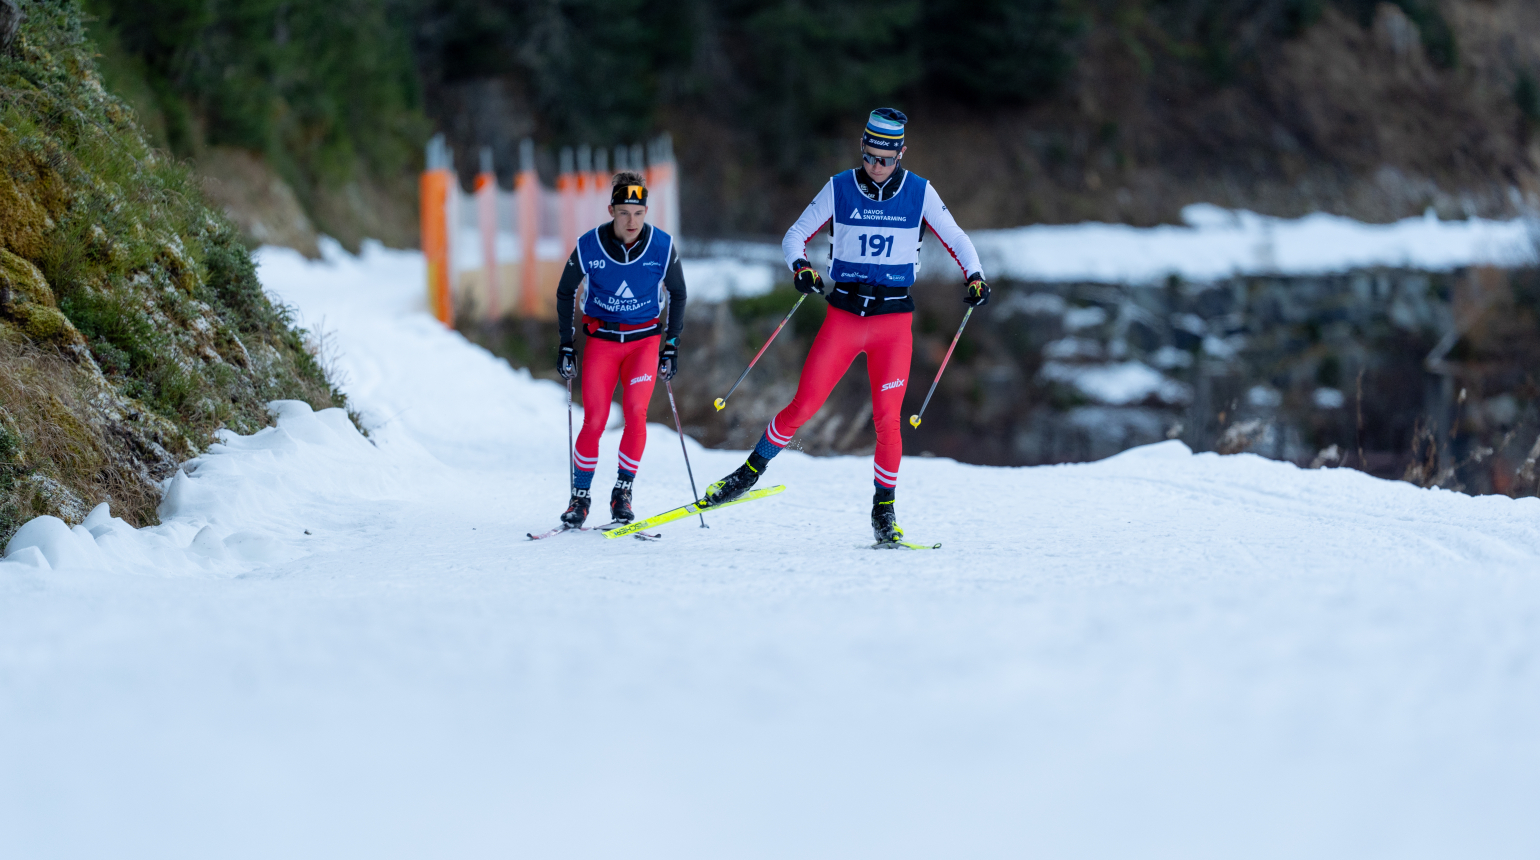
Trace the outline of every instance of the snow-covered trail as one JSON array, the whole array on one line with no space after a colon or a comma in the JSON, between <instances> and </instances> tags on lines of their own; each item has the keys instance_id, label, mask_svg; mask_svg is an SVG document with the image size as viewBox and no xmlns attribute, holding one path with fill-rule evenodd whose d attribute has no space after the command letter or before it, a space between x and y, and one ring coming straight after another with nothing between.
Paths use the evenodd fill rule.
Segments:
<instances>
[{"instance_id":1,"label":"snow-covered trail","mask_svg":"<svg viewBox=\"0 0 1540 860\"><path fill-rule=\"evenodd\" d=\"M335 416L285 406L278 430L226 441L173 487L165 526L132 534L103 519L81 533L29 547L0 562L0 857L1368 857L1535 857L1540 839L1531 809L1540 785L1540 501L1465 497L1334 470L1306 471L1252 457L1194 456L1173 442L1083 466L999 470L915 457L902 467L900 518L915 538L945 543L936 553L869 551L870 460L782 454L770 474L786 494L669 528L657 544L576 534L528 543L565 505L564 392L506 367L418 313L419 259L376 249L362 259L310 265L283 251L263 251L263 283L329 331L373 444L360 442ZM674 505L689 494L675 434L655 425L636 495L643 512ZM698 481L723 475L743 457L689 443ZM614 432L602 447L600 486L614 462Z\"/></svg>"}]
</instances>

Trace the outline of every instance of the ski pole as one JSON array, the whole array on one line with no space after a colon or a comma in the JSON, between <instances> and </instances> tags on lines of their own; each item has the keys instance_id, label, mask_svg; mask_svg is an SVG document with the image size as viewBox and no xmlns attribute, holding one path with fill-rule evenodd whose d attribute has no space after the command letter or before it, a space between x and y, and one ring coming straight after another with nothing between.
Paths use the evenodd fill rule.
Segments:
<instances>
[{"instance_id":1,"label":"ski pole","mask_svg":"<svg viewBox=\"0 0 1540 860\"><path fill-rule=\"evenodd\" d=\"M573 435L572 390L572 382L570 378L566 380L568 422L569 426L569 448L568 452L569 468L569 496L575 492L575 459L574 455L575 447Z\"/></svg>"},{"instance_id":2,"label":"ski pole","mask_svg":"<svg viewBox=\"0 0 1540 860\"><path fill-rule=\"evenodd\" d=\"M912 427L916 428L920 426L923 414L937 386L947 364L961 336L974 308L969 307L944 358L933 382L926 396L919 413L912 415L909 420Z\"/></svg>"},{"instance_id":3,"label":"ski pole","mask_svg":"<svg viewBox=\"0 0 1540 860\"><path fill-rule=\"evenodd\" d=\"M745 379L749 372L790 319L806 298L808 294L802 294L769 338L750 362L726 396L716 399L714 403L715 409L720 412L726 407L728 400Z\"/></svg>"},{"instance_id":4,"label":"ski pole","mask_svg":"<svg viewBox=\"0 0 1540 860\"><path fill-rule=\"evenodd\" d=\"M672 391L671 380L665 380L670 405L676 425L676 430L679 436L692 490L692 497L698 500L700 497L696 491L696 486L693 479L693 471L690 465L682 431L682 427ZM710 528L704 523L703 513L699 513L702 528Z\"/></svg>"}]
</instances>

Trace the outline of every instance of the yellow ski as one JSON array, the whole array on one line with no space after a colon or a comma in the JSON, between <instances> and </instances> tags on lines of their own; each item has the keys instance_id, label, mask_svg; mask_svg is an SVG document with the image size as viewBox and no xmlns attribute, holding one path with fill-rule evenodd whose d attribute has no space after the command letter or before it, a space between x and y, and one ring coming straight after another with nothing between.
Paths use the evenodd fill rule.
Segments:
<instances>
[{"instance_id":1,"label":"yellow ski","mask_svg":"<svg viewBox=\"0 0 1540 860\"><path fill-rule=\"evenodd\" d=\"M735 499L718 505L708 505L700 501L645 519L636 521L628 525L603 532L606 538L614 538L626 536L649 528L692 516L703 511L713 511L721 508L778 494L786 489L785 485L776 485L768 488L754 489Z\"/></svg>"}]
</instances>

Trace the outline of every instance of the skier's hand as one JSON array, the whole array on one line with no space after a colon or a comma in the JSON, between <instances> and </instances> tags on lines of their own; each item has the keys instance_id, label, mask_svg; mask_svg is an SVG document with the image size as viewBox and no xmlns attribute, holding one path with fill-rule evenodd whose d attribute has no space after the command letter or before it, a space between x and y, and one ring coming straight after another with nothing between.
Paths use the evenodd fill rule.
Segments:
<instances>
[{"instance_id":1,"label":"skier's hand","mask_svg":"<svg viewBox=\"0 0 1540 860\"><path fill-rule=\"evenodd\" d=\"M968 277L963 301L967 304L974 307L986 306L990 298L990 290L981 273L973 273Z\"/></svg>"},{"instance_id":2,"label":"skier's hand","mask_svg":"<svg viewBox=\"0 0 1540 860\"><path fill-rule=\"evenodd\" d=\"M677 336L665 340L660 353L660 361L658 375L662 381L669 382L674 378L677 368L678 340Z\"/></svg>"},{"instance_id":3,"label":"skier's hand","mask_svg":"<svg viewBox=\"0 0 1540 860\"><path fill-rule=\"evenodd\" d=\"M570 342L561 344L559 350L557 371L564 380L573 380L577 375L575 356L575 349Z\"/></svg>"},{"instance_id":4,"label":"skier's hand","mask_svg":"<svg viewBox=\"0 0 1540 860\"><path fill-rule=\"evenodd\" d=\"M794 284L797 290L804 294L823 293L823 283L820 273L806 260L798 260L794 265Z\"/></svg>"}]
</instances>

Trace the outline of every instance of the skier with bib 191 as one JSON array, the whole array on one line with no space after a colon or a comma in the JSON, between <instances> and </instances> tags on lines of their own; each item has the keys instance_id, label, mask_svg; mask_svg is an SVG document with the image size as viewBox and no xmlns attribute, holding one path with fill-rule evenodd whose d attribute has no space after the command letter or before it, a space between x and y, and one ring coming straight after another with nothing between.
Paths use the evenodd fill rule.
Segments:
<instances>
[{"instance_id":1,"label":"skier with bib 191","mask_svg":"<svg viewBox=\"0 0 1540 860\"><path fill-rule=\"evenodd\" d=\"M568 381L577 376L574 342L574 306L579 286L587 279L582 301L582 327L586 337L582 365L582 403L585 417L573 451L573 496L561 519L567 528L581 527L589 512L591 484L598 464L599 439L605 428L616 384L621 384L624 429L619 448L617 481L611 495L611 519L619 524L633 521L632 487L646 444L646 413L656 379L671 380L676 370L678 339L683 326L686 291L680 257L671 236L646 222L648 192L641 174L624 170L613 177L610 210L613 220L580 236L556 288L560 342L557 371Z\"/></svg>"},{"instance_id":2,"label":"skier with bib 191","mask_svg":"<svg viewBox=\"0 0 1540 860\"><path fill-rule=\"evenodd\" d=\"M800 292L824 294L824 279L806 257L806 244L832 220L829 311L806 359L793 401L772 419L747 461L730 475L708 487L705 502L715 505L741 496L754 485L770 461L821 406L859 352L866 353L876 435L872 527L880 544L899 540L903 533L896 523L894 503L902 451L901 410L910 367L914 302L909 291L915 280L923 230L928 227L957 262L965 277L964 303L976 307L986 305L990 295L975 248L927 181L909 172L899 163L907 148L903 142L908 117L894 108L873 110L860 140L863 165L830 179L783 238L782 249Z\"/></svg>"}]
</instances>

